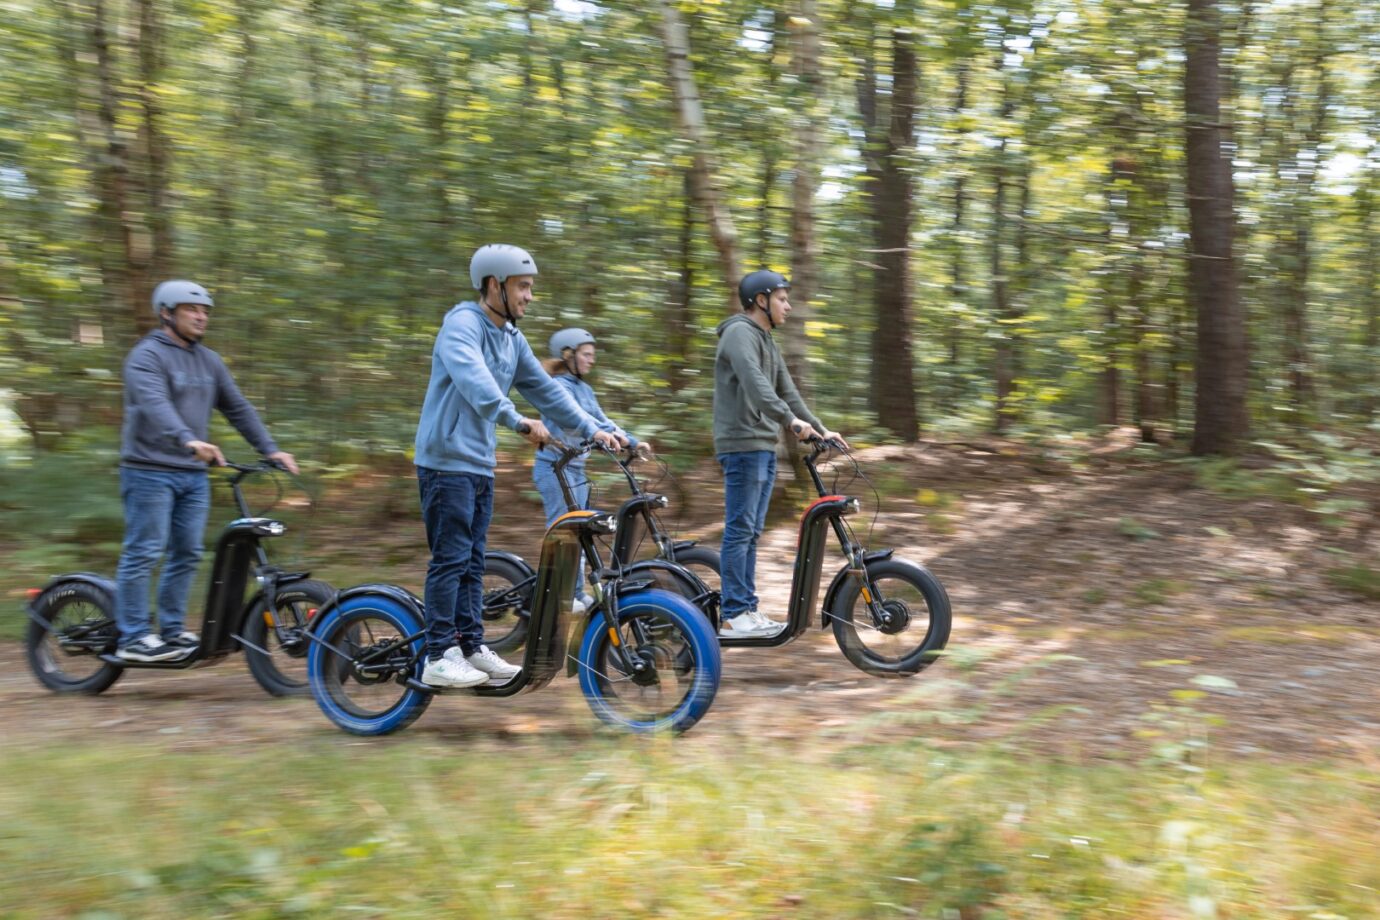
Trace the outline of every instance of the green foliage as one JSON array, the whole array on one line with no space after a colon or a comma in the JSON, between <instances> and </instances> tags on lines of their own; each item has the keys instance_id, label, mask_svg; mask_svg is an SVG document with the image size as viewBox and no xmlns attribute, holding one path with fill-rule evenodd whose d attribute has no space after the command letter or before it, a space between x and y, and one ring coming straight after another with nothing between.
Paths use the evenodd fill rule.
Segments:
<instances>
[{"instance_id":1,"label":"green foliage","mask_svg":"<svg viewBox=\"0 0 1380 920\"><path fill-rule=\"evenodd\" d=\"M1370 600L1380 600L1380 570L1364 562L1358 562L1352 565L1332 568L1325 573L1329 582L1345 591Z\"/></svg>"},{"instance_id":2,"label":"green foliage","mask_svg":"<svg viewBox=\"0 0 1380 920\"><path fill-rule=\"evenodd\" d=\"M698 752L689 740L671 746L606 739L448 743L417 736L363 746L318 733L241 752L230 769L223 754L163 751L126 743L0 751L6 831L0 842L0 912L18 919L56 916L320 918L354 914L420 919L452 909L457 902L492 916L781 916L874 917L1204 916L1205 904L1230 905L1231 916L1265 919L1306 903L1313 915L1370 916L1376 908L1377 855L1370 845L1377 790L1365 771L1336 764L1213 766L1194 703L1178 701L1152 726L1169 746L1144 764L1064 764L996 748L952 749L914 742L842 742L825 751L742 742ZM804 769L816 794L803 797L780 778ZM92 822L123 829L120 835L90 833Z\"/></svg>"}]
</instances>

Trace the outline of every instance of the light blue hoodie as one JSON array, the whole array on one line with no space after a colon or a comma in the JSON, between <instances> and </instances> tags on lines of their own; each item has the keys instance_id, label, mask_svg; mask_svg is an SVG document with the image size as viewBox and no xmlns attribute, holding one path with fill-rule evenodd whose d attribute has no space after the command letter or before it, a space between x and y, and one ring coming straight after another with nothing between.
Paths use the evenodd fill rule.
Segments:
<instances>
[{"instance_id":1,"label":"light blue hoodie","mask_svg":"<svg viewBox=\"0 0 1380 920\"><path fill-rule=\"evenodd\" d=\"M600 428L596 420L579 408L567 392L546 373L523 336L512 324L496 327L479 304L465 301L448 311L433 347L432 371L415 439L415 465L444 472L459 472L492 477L496 463L496 423L515 430L522 417L506 394L513 386L544 414L588 439Z\"/></svg>"},{"instance_id":2,"label":"light blue hoodie","mask_svg":"<svg viewBox=\"0 0 1380 920\"><path fill-rule=\"evenodd\" d=\"M569 393L581 409L594 418L600 430L626 437L631 447L636 447L638 443L637 439L628 434L608 418L602 409L591 385L587 382L569 373L556 374L552 379ZM567 443L578 440L565 431L551 416L544 414L542 420L554 439ZM559 459L561 452L549 446L545 446L537 451L537 458L553 462ZM571 466L583 466L582 461L578 461Z\"/></svg>"}]
</instances>

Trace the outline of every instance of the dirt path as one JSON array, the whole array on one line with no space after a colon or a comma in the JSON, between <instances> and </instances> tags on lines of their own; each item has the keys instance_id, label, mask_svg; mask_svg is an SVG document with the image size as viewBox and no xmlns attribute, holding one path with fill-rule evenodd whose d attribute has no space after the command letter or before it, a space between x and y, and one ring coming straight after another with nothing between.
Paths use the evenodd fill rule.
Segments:
<instances>
[{"instance_id":1,"label":"dirt path","mask_svg":"<svg viewBox=\"0 0 1380 920\"><path fill-rule=\"evenodd\" d=\"M817 632L782 650L728 652L722 690L706 720L681 742L710 748L746 737L824 744L831 738L926 736L948 742L1002 739L1040 753L1079 758L1132 755L1206 736L1217 755L1306 757L1317 753L1380 759L1380 605L1341 594L1322 575L1337 559L1328 549L1335 536L1298 508L1273 502L1228 500L1192 487L1185 473L1130 466L1085 473L1043 474L1027 464L968 452L889 449L872 455L870 470L900 471L891 491L911 496L915 485L931 490L920 502L892 499L874 542L929 565L948 587L956 614L950 657L913 680L877 680L858 673L840 655L829 632ZM276 743L303 734L332 743L362 743L334 731L310 700L273 700L261 693L239 660L192 672L132 674L98 698L58 698L40 689L29 674L18 643L0 643L0 704L7 715L3 744L31 746L90 739L98 731L170 749L221 749ZM502 744L523 736L587 737L598 730L573 681L559 681L537 694L496 702L460 697L441 698L412 729L461 744ZM769 611L783 607L796 531L789 524L769 532L760 553L760 592Z\"/></svg>"}]
</instances>

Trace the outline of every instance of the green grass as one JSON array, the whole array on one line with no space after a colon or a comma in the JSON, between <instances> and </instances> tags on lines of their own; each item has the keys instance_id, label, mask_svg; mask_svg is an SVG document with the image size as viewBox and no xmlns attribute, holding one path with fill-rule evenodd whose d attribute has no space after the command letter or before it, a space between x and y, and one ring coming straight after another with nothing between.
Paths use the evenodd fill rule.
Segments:
<instances>
[{"instance_id":1,"label":"green grass","mask_svg":"<svg viewBox=\"0 0 1380 920\"><path fill-rule=\"evenodd\" d=\"M418 736L372 741L316 734L306 741L235 753L179 753L101 742L36 751L1 750L0 915L18 918L354 917L891 917L971 918L1370 917L1380 912L1380 855L1371 843L1380 795L1372 776L1344 766L1256 766L1193 774L1175 766L1067 765L993 749L954 753L918 743L871 745L832 738L807 750L727 740L599 738L583 745L554 741L446 743Z\"/></svg>"},{"instance_id":2,"label":"green grass","mask_svg":"<svg viewBox=\"0 0 1380 920\"><path fill-rule=\"evenodd\" d=\"M1380 600L1380 571L1364 563L1358 563L1353 565L1329 569L1326 573L1327 580L1335 586L1355 595L1371 600Z\"/></svg>"}]
</instances>

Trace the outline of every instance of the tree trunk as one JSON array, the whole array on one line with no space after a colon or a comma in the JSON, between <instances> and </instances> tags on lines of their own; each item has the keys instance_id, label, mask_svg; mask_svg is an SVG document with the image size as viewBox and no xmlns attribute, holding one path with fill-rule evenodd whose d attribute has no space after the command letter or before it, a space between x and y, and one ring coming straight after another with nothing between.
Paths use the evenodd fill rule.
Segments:
<instances>
[{"instance_id":1,"label":"tree trunk","mask_svg":"<svg viewBox=\"0 0 1380 920\"><path fill-rule=\"evenodd\" d=\"M791 219L792 318L783 331L783 354L793 379L804 398L810 399L812 389L806 356L808 343L806 327L818 289L819 244L815 229L815 201L819 180L820 139L822 134L823 85L820 70L820 38L816 0L799 0L797 16L793 19L792 70L797 79L799 116L795 136L795 157Z\"/></svg>"},{"instance_id":2,"label":"tree trunk","mask_svg":"<svg viewBox=\"0 0 1380 920\"><path fill-rule=\"evenodd\" d=\"M140 137L144 162L147 211L147 224L152 236L152 246L147 265L148 290L136 292L142 301L151 298L153 285L170 277L175 260L171 214L168 202L170 179L170 146L163 129L163 114L159 93L159 85L164 65L164 31L158 12L156 0L137 0L139 25L136 38L140 79L140 96L143 118L140 130Z\"/></svg>"},{"instance_id":3,"label":"tree trunk","mask_svg":"<svg viewBox=\"0 0 1380 920\"><path fill-rule=\"evenodd\" d=\"M688 33L673 0L659 0L661 15L661 28L674 101L678 118L692 151L692 175L696 198L704 214L706 223L719 258L720 270L728 295L728 313L738 312L739 307L736 290L741 274L737 249L738 239L729 211L721 201L719 192L714 183L714 173L707 128L691 65Z\"/></svg>"},{"instance_id":4,"label":"tree trunk","mask_svg":"<svg viewBox=\"0 0 1380 920\"><path fill-rule=\"evenodd\" d=\"M1006 195L1008 180L1007 143L1004 135L998 146L993 171L993 188L992 223L989 241L989 267L991 278L992 316L997 324L998 336L994 345L994 364L993 371L996 400L994 430L1001 435L1009 430L1015 412L1010 400L1014 390L1015 364L1014 329L1004 322L1011 312L1011 298L1009 268L1005 263L1005 240L1008 230ZM1009 78L1002 79L1003 100L1000 115L1002 123L1009 122L1014 110L1014 100Z\"/></svg>"},{"instance_id":5,"label":"tree trunk","mask_svg":"<svg viewBox=\"0 0 1380 920\"><path fill-rule=\"evenodd\" d=\"M692 300L694 281L693 241L694 219L694 198L692 170L686 169L683 173L683 198L678 250L678 275L673 285L669 304L670 314L668 349L672 357L671 378L671 392L679 392L686 383L691 356L691 344L694 331Z\"/></svg>"},{"instance_id":6,"label":"tree trunk","mask_svg":"<svg viewBox=\"0 0 1380 920\"><path fill-rule=\"evenodd\" d=\"M1366 419L1373 420L1380 403L1380 227L1376 227L1375 212L1376 187L1380 185L1380 172L1373 171L1364 181L1363 194L1357 194L1361 225L1366 244L1366 265L1363 277L1363 300L1365 316L1363 343L1367 372L1362 386L1366 394L1362 405Z\"/></svg>"},{"instance_id":7,"label":"tree trunk","mask_svg":"<svg viewBox=\"0 0 1380 920\"><path fill-rule=\"evenodd\" d=\"M1234 185L1229 154L1225 147L1229 132L1221 122L1220 21L1215 0L1189 0L1185 37L1186 177L1190 223L1189 294L1197 314L1195 425L1192 449L1195 454L1234 454L1250 431L1247 404L1247 339L1234 256Z\"/></svg>"},{"instance_id":8,"label":"tree trunk","mask_svg":"<svg viewBox=\"0 0 1380 920\"><path fill-rule=\"evenodd\" d=\"M883 134L883 121L879 113L875 63L866 61L859 85L860 106L867 134L866 165L870 181L867 185L878 267L874 288L876 327L872 339L871 403L881 425L903 440L914 441L919 435L914 375L911 323L912 290L909 237L912 212L912 181L903 159L912 147L918 77L913 34L903 27L892 30L892 82L889 111Z\"/></svg>"},{"instance_id":9,"label":"tree trunk","mask_svg":"<svg viewBox=\"0 0 1380 920\"><path fill-rule=\"evenodd\" d=\"M946 324L947 350L947 381L944 387L943 401L946 409L955 407L961 395L963 374L960 365L962 346L962 334L966 310L967 286L963 232L966 204L966 175L956 166L954 181L952 219L950 235L950 301L949 320ZM957 63L955 113L959 115L966 109L969 78L968 62L965 57Z\"/></svg>"}]
</instances>

